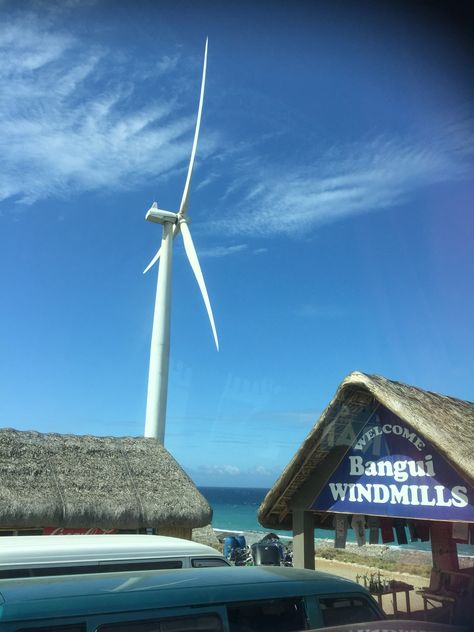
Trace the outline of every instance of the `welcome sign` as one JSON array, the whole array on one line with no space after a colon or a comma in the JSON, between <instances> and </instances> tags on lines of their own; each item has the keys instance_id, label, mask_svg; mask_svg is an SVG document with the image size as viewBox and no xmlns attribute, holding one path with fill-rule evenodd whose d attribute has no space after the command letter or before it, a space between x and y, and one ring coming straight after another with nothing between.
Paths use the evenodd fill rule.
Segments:
<instances>
[{"instance_id":1,"label":"welcome sign","mask_svg":"<svg viewBox=\"0 0 474 632\"><path fill-rule=\"evenodd\" d=\"M332 512L408 518L474 522L474 491L432 446L427 440L419 436L401 420L385 408L380 408L359 434L336 470L331 476L310 509Z\"/></svg>"}]
</instances>

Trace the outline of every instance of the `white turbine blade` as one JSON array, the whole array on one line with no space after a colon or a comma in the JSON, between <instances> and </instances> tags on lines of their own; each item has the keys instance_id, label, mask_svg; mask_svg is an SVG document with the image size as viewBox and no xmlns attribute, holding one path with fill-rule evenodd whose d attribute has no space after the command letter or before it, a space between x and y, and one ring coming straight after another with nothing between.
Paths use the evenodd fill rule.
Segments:
<instances>
[{"instance_id":1,"label":"white turbine blade","mask_svg":"<svg viewBox=\"0 0 474 632\"><path fill-rule=\"evenodd\" d=\"M186 222L182 222L181 226L181 230L183 237L185 251L199 286L206 308L210 322L217 350L219 350L218 340L212 310L203 276L189 228Z\"/></svg>"},{"instance_id":2,"label":"white turbine blade","mask_svg":"<svg viewBox=\"0 0 474 632\"><path fill-rule=\"evenodd\" d=\"M153 267L160 257L161 253L161 246L160 248L150 262L143 272L143 274L145 274ZM180 227L177 223L173 228L173 239L175 238L180 231Z\"/></svg>"},{"instance_id":3,"label":"white turbine blade","mask_svg":"<svg viewBox=\"0 0 474 632\"><path fill-rule=\"evenodd\" d=\"M184 190L179 210L179 214L183 216L186 214L188 206L189 193L197 146L199 134L201 119L203 104L205 85L207 63L208 37L206 39L203 68L201 87L197 118L193 144Z\"/></svg>"},{"instance_id":4,"label":"white turbine blade","mask_svg":"<svg viewBox=\"0 0 474 632\"><path fill-rule=\"evenodd\" d=\"M160 248L150 262L143 272L143 274L146 274L154 265L158 260L160 256L161 252L161 248Z\"/></svg>"}]
</instances>

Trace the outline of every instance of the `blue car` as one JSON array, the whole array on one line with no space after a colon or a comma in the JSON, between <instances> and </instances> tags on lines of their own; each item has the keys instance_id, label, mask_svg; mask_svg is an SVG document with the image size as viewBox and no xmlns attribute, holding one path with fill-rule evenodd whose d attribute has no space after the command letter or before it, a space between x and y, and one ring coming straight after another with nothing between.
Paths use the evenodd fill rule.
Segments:
<instances>
[{"instance_id":1,"label":"blue car","mask_svg":"<svg viewBox=\"0 0 474 632\"><path fill-rule=\"evenodd\" d=\"M319 628L330 625L384 619L384 613L366 589L354 582L322 572L283 567L257 566L253 567L227 567L150 571L134 571L65 576L6 579L0 581L0 629L5 632L189 632L283 632Z\"/></svg>"}]
</instances>

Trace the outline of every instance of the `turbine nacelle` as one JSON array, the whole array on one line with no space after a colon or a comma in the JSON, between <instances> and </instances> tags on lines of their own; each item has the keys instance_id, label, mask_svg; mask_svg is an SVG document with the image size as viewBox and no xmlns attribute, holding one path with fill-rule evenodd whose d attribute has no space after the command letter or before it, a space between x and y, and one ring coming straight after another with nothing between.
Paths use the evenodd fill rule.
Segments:
<instances>
[{"instance_id":1,"label":"turbine nacelle","mask_svg":"<svg viewBox=\"0 0 474 632\"><path fill-rule=\"evenodd\" d=\"M164 210L158 208L156 201L145 215L145 219L154 223L164 224L166 222L176 223L178 219L178 215L179 214Z\"/></svg>"}]
</instances>

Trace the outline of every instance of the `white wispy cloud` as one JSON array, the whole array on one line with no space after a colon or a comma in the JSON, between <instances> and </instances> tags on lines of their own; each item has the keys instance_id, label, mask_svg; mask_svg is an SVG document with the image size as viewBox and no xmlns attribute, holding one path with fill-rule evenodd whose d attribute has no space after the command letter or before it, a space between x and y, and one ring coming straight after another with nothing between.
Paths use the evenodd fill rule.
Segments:
<instances>
[{"instance_id":1,"label":"white wispy cloud","mask_svg":"<svg viewBox=\"0 0 474 632\"><path fill-rule=\"evenodd\" d=\"M200 258L219 258L240 253L248 249L248 246L245 244L235 244L237 245L223 246L218 246L200 249L199 254Z\"/></svg>"},{"instance_id":2,"label":"white wispy cloud","mask_svg":"<svg viewBox=\"0 0 474 632\"><path fill-rule=\"evenodd\" d=\"M239 243L238 244L222 245L211 246L202 248L198 247L198 252L199 258L220 258L238 255L245 252L251 255L256 255L256 256L264 254L268 252L268 248L252 248L249 244Z\"/></svg>"},{"instance_id":3,"label":"white wispy cloud","mask_svg":"<svg viewBox=\"0 0 474 632\"><path fill-rule=\"evenodd\" d=\"M255 474L261 476L274 476L277 472L278 474L280 468L274 467L266 467L262 465L257 465L253 468L250 468L248 472L250 474Z\"/></svg>"},{"instance_id":4,"label":"white wispy cloud","mask_svg":"<svg viewBox=\"0 0 474 632\"><path fill-rule=\"evenodd\" d=\"M277 466L271 466L258 464L247 466L241 466L226 464L220 465L199 465L196 469L190 468L189 473L193 476L196 472L198 475L215 476L219 476L233 478L242 477L271 477L275 478L280 472L281 468Z\"/></svg>"},{"instance_id":5,"label":"white wispy cloud","mask_svg":"<svg viewBox=\"0 0 474 632\"><path fill-rule=\"evenodd\" d=\"M219 176L216 172L210 172L204 179L199 182L195 188L196 191L200 190L208 186L217 180Z\"/></svg>"},{"instance_id":6,"label":"white wispy cloud","mask_svg":"<svg viewBox=\"0 0 474 632\"><path fill-rule=\"evenodd\" d=\"M158 98L159 90L154 90L151 100L135 83L165 75L169 78L182 60L181 54L168 54L150 63L127 58L126 50L109 50L103 45L84 45L79 38L54 26L54 15L46 10L42 16L24 10L9 20L7 12L0 26L0 153L2 160L0 175L0 203L13 202L26 205L50 196L66 196L71 192L131 188L149 179L172 175L186 169L196 112L183 109L182 100L174 97ZM279 154L264 155L265 136L249 143L228 138L221 145L226 150L214 154L207 177L194 180L195 192L208 187L223 188L223 163L231 172L231 181L215 206L217 220L205 226L211 230L219 230L230 241L238 235L237 243L201 251L202 257L224 257L250 250L240 236L265 237L280 234L298 236L320 225L348 216L377 211L402 203L420 187L469 177L471 172L472 122L462 117L458 121L438 122L431 135L396 138L379 137L350 145L338 145L311 159L301 151L301 162L286 162ZM219 141L219 133L210 129L200 141L199 160L206 160ZM187 86L182 76L177 84Z\"/></svg>"},{"instance_id":7,"label":"white wispy cloud","mask_svg":"<svg viewBox=\"0 0 474 632\"><path fill-rule=\"evenodd\" d=\"M171 56L165 55L157 64L158 69L161 74L169 72L176 68L179 60L179 55L175 55Z\"/></svg>"},{"instance_id":8,"label":"white wispy cloud","mask_svg":"<svg viewBox=\"0 0 474 632\"><path fill-rule=\"evenodd\" d=\"M195 120L192 111L181 116L177 104L170 98L160 100L153 98L145 105L138 99L133 82L133 60L120 59L120 64L115 63L114 53L101 46L86 47L74 36L54 29L50 22L26 12L18 17L0 23L0 152L2 158L2 170L0 174L0 202L8 200L27 205L47 196L64 196L71 191L85 191L103 188L110 190L132 186L152 175L155 179L187 163ZM177 62L177 57L164 56L155 67L155 77L172 69ZM201 145L201 154L206 152L206 143Z\"/></svg>"},{"instance_id":9,"label":"white wispy cloud","mask_svg":"<svg viewBox=\"0 0 474 632\"><path fill-rule=\"evenodd\" d=\"M239 475L241 471L239 467L229 464L224 464L220 465L203 465L199 467L199 471L207 474L220 475L228 475L235 476Z\"/></svg>"},{"instance_id":10,"label":"white wispy cloud","mask_svg":"<svg viewBox=\"0 0 474 632\"><path fill-rule=\"evenodd\" d=\"M472 122L465 122L437 127L430 139L392 139L380 138L347 146L334 147L310 164L269 165L267 161L250 169L241 170L225 194L226 198L240 196L241 200L228 215L214 222L213 227L224 230L228 235L243 235L266 236L282 234L299 235L321 224L332 222L344 217L381 210L402 203L420 187L472 177L472 165L468 164L473 145Z\"/></svg>"}]
</instances>

